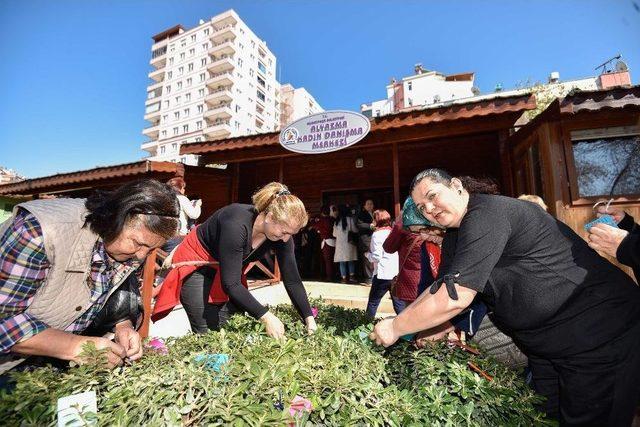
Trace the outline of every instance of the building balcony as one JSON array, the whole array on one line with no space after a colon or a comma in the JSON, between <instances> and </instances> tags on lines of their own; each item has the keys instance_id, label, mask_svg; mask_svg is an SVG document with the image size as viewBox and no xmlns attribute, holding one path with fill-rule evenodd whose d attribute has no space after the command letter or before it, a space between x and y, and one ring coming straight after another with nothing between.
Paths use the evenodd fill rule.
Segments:
<instances>
[{"instance_id":1,"label":"building balcony","mask_svg":"<svg viewBox=\"0 0 640 427\"><path fill-rule=\"evenodd\" d=\"M224 14L220 15L217 16L215 22L212 21L213 23L214 28L219 29L220 29L228 25L230 25L234 26L238 22L232 11L228 11L230 12L225 12Z\"/></svg>"},{"instance_id":2,"label":"building balcony","mask_svg":"<svg viewBox=\"0 0 640 427\"><path fill-rule=\"evenodd\" d=\"M155 105L153 104L147 105L145 111L144 119L153 123L155 122L159 122L161 114L160 101L156 100Z\"/></svg>"},{"instance_id":3,"label":"building balcony","mask_svg":"<svg viewBox=\"0 0 640 427\"><path fill-rule=\"evenodd\" d=\"M230 120L218 120L211 122L207 121L207 126L204 130L203 133L206 137L220 139L229 136L231 132Z\"/></svg>"},{"instance_id":4,"label":"building balcony","mask_svg":"<svg viewBox=\"0 0 640 427\"><path fill-rule=\"evenodd\" d=\"M159 136L160 128L159 122L158 124L153 124L145 128L142 133L146 136L153 140L157 140Z\"/></svg>"},{"instance_id":5,"label":"building balcony","mask_svg":"<svg viewBox=\"0 0 640 427\"><path fill-rule=\"evenodd\" d=\"M152 153L153 153L154 156L157 148L158 142L157 140L151 140L146 142L141 145L141 149ZM143 129L143 135L145 131Z\"/></svg>"},{"instance_id":6,"label":"building balcony","mask_svg":"<svg viewBox=\"0 0 640 427\"><path fill-rule=\"evenodd\" d=\"M209 108L204 113L205 120L206 119L214 120L221 119L225 120L228 119L232 116L231 103L224 103L216 105L207 107Z\"/></svg>"},{"instance_id":7,"label":"building balcony","mask_svg":"<svg viewBox=\"0 0 640 427\"><path fill-rule=\"evenodd\" d=\"M163 82L161 81L159 81L152 84L147 87L147 92L151 92L163 86Z\"/></svg>"},{"instance_id":8,"label":"building balcony","mask_svg":"<svg viewBox=\"0 0 640 427\"><path fill-rule=\"evenodd\" d=\"M218 57L225 54L230 56L236 52L235 47L235 42L231 39L225 39L224 41L217 43L213 43L212 47L208 49L208 54L212 56Z\"/></svg>"},{"instance_id":9,"label":"building balcony","mask_svg":"<svg viewBox=\"0 0 640 427\"><path fill-rule=\"evenodd\" d=\"M222 42L227 39L233 39L236 37L235 30L235 24L228 23L228 24L218 26L214 27L214 31L210 34L210 40L214 43L218 43Z\"/></svg>"},{"instance_id":10,"label":"building balcony","mask_svg":"<svg viewBox=\"0 0 640 427\"><path fill-rule=\"evenodd\" d=\"M232 91L230 87L220 87L215 89L210 90L209 94L205 98L205 102L210 105L217 105L221 102L225 102L232 101L233 97Z\"/></svg>"},{"instance_id":11,"label":"building balcony","mask_svg":"<svg viewBox=\"0 0 640 427\"><path fill-rule=\"evenodd\" d=\"M164 69L158 69L149 73L148 76L151 79L156 82L160 82L164 81L165 72Z\"/></svg>"},{"instance_id":12,"label":"building balcony","mask_svg":"<svg viewBox=\"0 0 640 427\"><path fill-rule=\"evenodd\" d=\"M230 71L223 71L216 73L212 73L206 83L207 87L214 89L216 89L220 86L229 86L233 84L233 73Z\"/></svg>"},{"instance_id":13,"label":"building balcony","mask_svg":"<svg viewBox=\"0 0 640 427\"><path fill-rule=\"evenodd\" d=\"M233 56L226 56L222 57L218 56L219 57L212 57L212 61L207 65L207 70L213 73L217 73L222 71L231 70L235 67L235 64Z\"/></svg>"}]
</instances>

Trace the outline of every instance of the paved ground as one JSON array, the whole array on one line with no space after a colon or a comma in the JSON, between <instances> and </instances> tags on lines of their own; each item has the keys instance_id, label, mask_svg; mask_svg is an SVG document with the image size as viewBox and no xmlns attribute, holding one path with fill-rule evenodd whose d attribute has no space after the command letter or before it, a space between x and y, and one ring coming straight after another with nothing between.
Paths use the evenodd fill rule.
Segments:
<instances>
[{"instance_id":1,"label":"paved ground","mask_svg":"<svg viewBox=\"0 0 640 427\"><path fill-rule=\"evenodd\" d=\"M368 299L369 287L361 285L351 285L334 283L305 281L304 284L310 298L322 298L325 302L346 307L365 309ZM158 322L152 324L150 328L150 336L163 337L186 335L189 331L189 323L183 308L179 306L169 315ZM252 289L252 294L263 304L275 305L290 302L282 283L275 285L268 285ZM391 300L387 294L380 304L377 315L381 316L392 315L393 311Z\"/></svg>"}]
</instances>

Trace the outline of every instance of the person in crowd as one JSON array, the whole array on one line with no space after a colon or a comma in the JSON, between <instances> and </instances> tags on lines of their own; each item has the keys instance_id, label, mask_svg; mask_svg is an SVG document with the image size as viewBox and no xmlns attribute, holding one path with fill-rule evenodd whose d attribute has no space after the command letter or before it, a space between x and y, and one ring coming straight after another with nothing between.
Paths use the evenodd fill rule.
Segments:
<instances>
[{"instance_id":1,"label":"person in crowd","mask_svg":"<svg viewBox=\"0 0 640 427\"><path fill-rule=\"evenodd\" d=\"M372 199L367 199L364 204L362 210L358 213L356 223L359 235L358 246L358 255L361 260L364 278L363 279L367 284L371 284L373 273L373 266L371 261L363 254L369 251L372 234L375 229L373 222L374 203Z\"/></svg>"},{"instance_id":2,"label":"person in crowd","mask_svg":"<svg viewBox=\"0 0 640 427\"><path fill-rule=\"evenodd\" d=\"M181 302L189 319L192 330L197 334L221 328L235 312L245 311L265 324L267 335L277 339L285 338L285 327L278 317L257 301L247 288L246 278L243 273L248 264L259 259L268 251L275 250L285 288L310 334L317 328L305 290L297 268L292 237L307 224L308 216L302 201L290 192L284 184L272 182L258 190L252 197L253 205L234 203L218 210L204 222L191 231L175 251L170 261L174 267L167 275L155 305L152 318L156 320L162 318Z\"/></svg>"},{"instance_id":3,"label":"person in crowd","mask_svg":"<svg viewBox=\"0 0 640 427\"><path fill-rule=\"evenodd\" d=\"M97 192L86 200L63 198L48 200L35 200L19 204L14 209L12 218L0 225L0 352L6 355L10 353L25 356L43 356L70 361L81 362L82 345L91 342L99 349L106 349L109 367L121 365L126 357L136 361L142 354L141 340L131 320L108 319L114 322L115 341L96 336L80 336L99 314L109 299L139 266L149 253L175 234L178 227L179 206L175 194L169 186L153 180L143 180L126 184L111 192Z\"/></svg>"},{"instance_id":4,"label":"person in crowd","mask_svg":"<svg viewBox=\"0 0 640 427\"><path fill-rule=\"evenodd\" d=\"M439 277L429 289L395 318L384 319L376 325L370 337L378 343L388 347L401 336L443 324L469 306L478 294L493 312L495 322L510 335L529 358L535 390L547 398L542 410L566 425L630 425L640 394L640 288L621 270L601 257L567 226L531 203L495 195L481 194L487 190L477 181L467 177L454 178L440 169L428 169L416 175L411 186L412 197L427 219L446 227Z\"/></svg>"},{"instance_id":5,"label":"person in crowd","mask_svg":"<svg viewBox=\"0 0 640 427\"><path fill-rule=\"evenodd\" d=\"M588 241L589 246L595 250L600 251L616 259L622 264L629 266L633 269L636 280L640 282L640 226L630 214L619 208L615 207L598 206L596 212L598 216L607 215L611 215L619 228L616 228L606 224L597 224L589 229Z\"/></svg>"},{"instance_id":6,"label":"person in crowd","mask_svg":"<svg viewBox=\"0 0 640 427\"><path fill-rule=\"evenodd\" d=\"M369 294L366 312L369 317L374 318L378 307L383 297L390 289L392 281L398 274L399 265L399 261L397 252L391 253L386 252L383 247L384 243L391 231L391 216L387 211L382 209L373 211L373 222L375 229L372 235L369 251L365 253L373 267L372 285ZM404 302L392 294L391 295L393 305L395 313L400 313L404 307Z\"/></svg>"},{"instance_id":7,"label":"person in crowd","mask_svg":"<svg viewBox=\"0 0 640 427\"><path fill-rule=\"evenodd\" d=\"M391 291L392 295L403 301L405 306L414 301L418 295L418 285L421 281L421 275L425 275L423 282L432 282L436 276L440 258L440 250L438 243L442 242L442 237L427 232L433 226L425 217L418 212L412 199L408 197L404 203L401 217L396 220L392 229L382 246L386 253L398 253L400 265L395 285ZM429 269L423 269L421 265L422 251L428 251Z\"/></svg>"},{"instance_id":8,"label":"person in crowd","mask_svg":"<svg viewBox=\"0 0 640 427\"><path fill-rule=\"evenodd\" d=\"M357 283L355 272L355 262L358 258L356 243L357 230L354 219L350 214L348 206L344 205L338 205L338 214L333 229L333 235L336 239L336 244L334 256L334 262L339 263L339 267L342 283Z\"/></svg>"},{"instance_id":9,"label":"person in crowd","mask_svg":"<svg viewBox=\"0 0 640 427\"><path fill-rule=\"evenodd\" d=\"M321 208L321 212L320 216L316 218L310 228L319 234L321 241L320 246L324 264L325 281L331 282L335 280L334 256L335 252L336 240L333 234L333 228L337 214L337 209L335 205L323 205Z\"/></svg>"},{"instance_id":10,"label":"person in crowd","mask_svg":"<svg viewBox=\"0 0 640 427\"><path fill-rule=\"evenodd\" d=\"M192 201L187 198L185 194L186 188L186 181L181 177L176 177L169 180L167 184L171 186L176 193L177 198L180 205L180 223L177 235L168 241L163 248L166 252L171 252L184 238L188 233L189 229L188 225L190 220L195 220L199 218L201 213L202 200L198 199Z\"/></svg>"},{"instance_id":11,"label":"person in crowd","mask_svg":"<svg viewBox=\"0 0 640 427\"><path fill-rule=\"evenodd\" d=\"M536 204L546 211L548 211L548 208L544 201L541 197L537 195L525 194L521 194L518 198L519 200L523 200L531 202Z\"/></svg>"}]
</instances>

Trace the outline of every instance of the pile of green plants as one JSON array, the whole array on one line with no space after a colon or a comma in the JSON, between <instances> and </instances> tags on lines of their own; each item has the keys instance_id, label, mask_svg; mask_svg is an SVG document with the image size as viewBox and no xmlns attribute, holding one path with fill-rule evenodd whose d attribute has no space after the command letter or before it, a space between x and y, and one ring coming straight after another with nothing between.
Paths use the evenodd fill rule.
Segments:
<instances>
[{"instance_id":1,"label":"pile of green plants","mask_svg":"<svg viewBox=\"0 0 640 427\"><path fill-rule=\"evenodd\" d=\"M11 394L0 393L0 418L4 425L54 425L56 421L56 402L59 397L91 390L95 390L98 400L97 420L99 425L335 425L539 425L547 422L533 407L540 400L523 382L519 374L491 359L469 353L440 342L418 351L404 341L387 350L374 345L367 338L372 326L363 311L319 304L318 330L314 336L308 336L293 309L287 306L279 306L274 310L287 326L287 340L281 343L266 336L262 325L246 316L235 316L223 331L167 340L168 355L150 351L139 361L122 369L109 370L94 362L61 372L50 367L15 374L16 387ZM217 371L196 360L198 355L224 352L230 360ZM314 408L291 415L288 405L297 396L308 399ZM469 361L492 377L491 381L468 367ZM94 350L92 357L99 360L101 355Z\"/></svg>"}]
</instances>

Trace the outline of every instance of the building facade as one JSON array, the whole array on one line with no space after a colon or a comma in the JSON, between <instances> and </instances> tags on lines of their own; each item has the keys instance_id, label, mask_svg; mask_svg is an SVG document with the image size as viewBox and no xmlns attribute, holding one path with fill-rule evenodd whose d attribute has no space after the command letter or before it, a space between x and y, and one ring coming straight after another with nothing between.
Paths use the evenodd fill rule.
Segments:
<instances>
[{"instance_id":1,"label":"building facade","mask_svg":"<svg viewBox=\"0 0 640 427\"><path fill-rule=\"evenodd\" d=\"M289 124L301 118L324 111L323 109L311 94L304 88L295 88L290 84L283 84L280 89L280 127L283 128Z\"/></svg>"},{"instance_id":2,"label":"building facade","mask_svg":"<svg viewBox=\"0 0 640 427\"><path fill-rule=\"evenodd\" d=\"M141 148L149 153L149 159L159 161L178 161L188 164L197 164L197 156L180 156L180 146L186 143L228 138L234 136L276 131L280 124L280 86L276 79L276 57L268 48L266 42L255 35L232 9L205 21L201 20L198 26L188 30L178 25L154 36L150 64L154 69L148 74L152 82L148 87L144 118L150 123L142 132L148 139Z\"/></svg>"}]
</instances>

